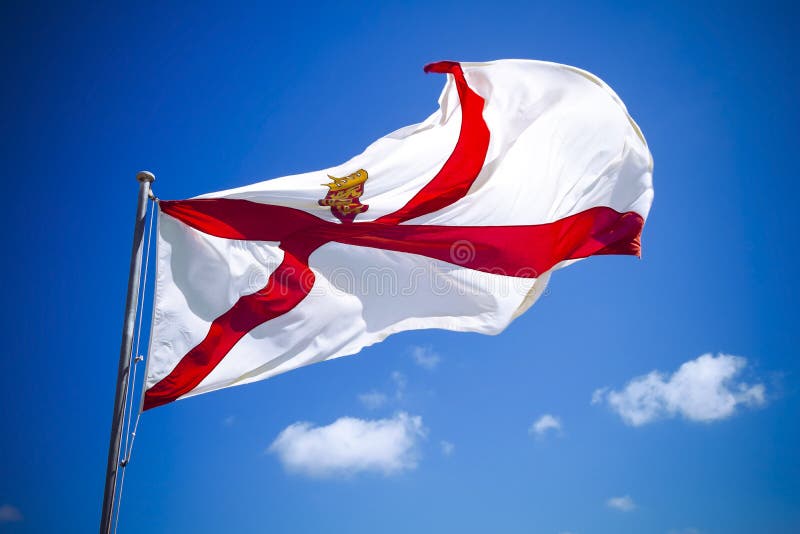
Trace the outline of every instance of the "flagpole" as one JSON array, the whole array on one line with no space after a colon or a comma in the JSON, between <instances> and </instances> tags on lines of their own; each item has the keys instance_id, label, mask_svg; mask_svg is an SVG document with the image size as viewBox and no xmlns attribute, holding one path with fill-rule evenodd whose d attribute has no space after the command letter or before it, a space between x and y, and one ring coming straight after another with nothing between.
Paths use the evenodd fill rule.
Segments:
<instances>
[{"instance_id":1,"label":"flagpole","mask_svg":"<svg viewBox=\"0 0 800 534\"><path fill-rule=\"evenodd\" d=\"M138 199L129 272L123 327L115 397L110 435L105 486L99 534L109 534L111 529L119 463L119 456L128 386L130 362L135 321L138 302L145 220L151 184L155 179L154 175L147 171L140 171L136 176L139 186Z\"/></svg>"}]
</instances>

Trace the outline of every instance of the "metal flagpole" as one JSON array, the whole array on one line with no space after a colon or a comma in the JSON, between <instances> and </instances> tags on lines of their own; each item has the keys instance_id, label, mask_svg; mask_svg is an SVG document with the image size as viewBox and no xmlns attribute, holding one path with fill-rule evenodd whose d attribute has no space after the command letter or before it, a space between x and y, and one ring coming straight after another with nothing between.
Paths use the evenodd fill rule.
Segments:
<instances>
[{"instance_id":1,"label":"metal flagpole","mask_svg":"<svg viewBox=\"0 0 800 534\"><path fill-rule=\"evenodd\" d=\"M154 175L146 170L136 174L139 185L138 200L129 273L123 328L112 422L111 427L104 495L99 534L109 534L111 529L119 460L120 445L122 434L129 376L129 371L136 312L138 303L143 241L148 198L150 194L150 185L155 179Z\"/></svg>"}]
</instances>

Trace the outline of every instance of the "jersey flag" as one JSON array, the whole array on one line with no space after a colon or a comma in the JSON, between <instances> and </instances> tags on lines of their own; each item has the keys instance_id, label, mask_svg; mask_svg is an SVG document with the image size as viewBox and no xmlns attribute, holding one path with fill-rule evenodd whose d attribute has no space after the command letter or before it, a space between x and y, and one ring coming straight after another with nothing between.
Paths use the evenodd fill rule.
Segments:
<instances>
[{"instance_id":1,"label":"jersey flag","mask_svg":"<svg viewBox=\"0 0 800 534\"><path fill-rule=\"evenodd\" d=\"M396 131L374 142L361 154L340 165L325 170L284 177L188 200L159 202L156 288L143 409L150 409L178 399L232 386L257 381L306 365L352 354L399 331L432 328L496 334L531 306L544 289L552 271L589 256L612 254L640 255L640 235L653 199L652 159L642 133L612 89L594 75L573 67L540 61L506 60L483 63L437 62L424 70L448 75L437 110L423 122Z\"/></svg>"}]
</instances>

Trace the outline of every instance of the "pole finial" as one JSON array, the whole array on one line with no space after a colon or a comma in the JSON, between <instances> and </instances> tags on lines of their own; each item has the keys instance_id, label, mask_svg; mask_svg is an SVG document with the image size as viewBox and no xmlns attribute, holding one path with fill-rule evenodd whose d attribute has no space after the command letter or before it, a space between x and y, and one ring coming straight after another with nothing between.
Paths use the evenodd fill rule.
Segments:
<instances>
[{"instance_id":1,"label":"pole finial","mask_svg":"<svg viewBox=\"0 0 800 534\"><path fill-rule=\"evenodd\" d=\"M152 183L155 179L155 178L154 174L149 171L139 171L136 176L137 180L140 182L150 182Z\"/></svg>"}]
</instances>

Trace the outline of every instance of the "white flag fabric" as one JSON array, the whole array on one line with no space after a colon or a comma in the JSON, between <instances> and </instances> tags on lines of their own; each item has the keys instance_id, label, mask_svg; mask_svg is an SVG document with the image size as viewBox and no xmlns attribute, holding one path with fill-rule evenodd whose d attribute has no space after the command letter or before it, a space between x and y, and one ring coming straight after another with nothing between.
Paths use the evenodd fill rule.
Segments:
<instances>
[{"instance_id":1,"label":"white flag fabric","mask_svg":"<svg viewBox=\"0 0 800 534\"><path fill-rule=\"evenodd\" d=\"M159 201L156 292L145 388L144 410L181 398L259 380L309 364L352 354L401 330L432 328L497 334L536 300L553 270L594 254L640 254L640 234L652 202L652 159L643 136L618 96L596 76L574 67L540 61L506 60L484 63L439 62L426 67L426 71L448 74L437 110L423 122L396 131L374 142L361 154L336 167L263 182L182 201Z\"/></svg>"}]
</instances>

